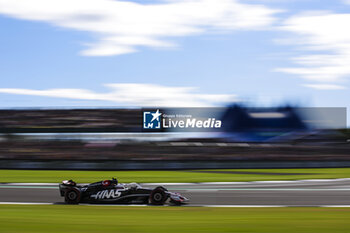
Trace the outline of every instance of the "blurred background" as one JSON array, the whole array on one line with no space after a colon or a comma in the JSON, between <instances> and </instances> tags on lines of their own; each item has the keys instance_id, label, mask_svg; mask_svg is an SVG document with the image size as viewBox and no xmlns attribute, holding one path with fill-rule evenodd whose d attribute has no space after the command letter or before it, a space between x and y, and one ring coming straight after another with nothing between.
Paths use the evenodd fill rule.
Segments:
<instances>
[{"instance_id":1,"label":"blurred background","mask_svg":"<svg viewBox=\"0 0 350 233\"><path fill-rule=\"evenodd\" d=\"M229 107L213 108L164 108L159 110L164 115L179 113L193 114L191 116L198 119L210 116L220 120L223 125L219 128L192 128L164 129L157 131L148 131L143 128L143 109L88 108L82 109L22 109L0 110L0 150L1 168L26 169L62 169L123 170L168 169L274 168L317 167L342 167L350 165L350 150L349 131L346 127L346 108L311 108L286 106L277 108L247 107L243 105L235 104Z\"/></svg>"},{"instance_id":2,"label":"blurred background","mask_svg":"<svg viewBox=\"0 0 350 233\"><path fill-rule=\"evenodd\" d=\"M0 0L0 150L1 168L52 169L148 169L156 167L162 169L207 168L308 167L349 166L349 138L347 109L349 105L349 71L350 37L347 29L350 19L350 1L340 1L225 0L164 1L158 0L138 1L100 0L82 1ZM158 132L143 132L142 127L142 108L162 109L189 108L183 112L195 112L198 107L224 121L221 130L207 131L165 130Z\"/></svg>"}]
</instances>

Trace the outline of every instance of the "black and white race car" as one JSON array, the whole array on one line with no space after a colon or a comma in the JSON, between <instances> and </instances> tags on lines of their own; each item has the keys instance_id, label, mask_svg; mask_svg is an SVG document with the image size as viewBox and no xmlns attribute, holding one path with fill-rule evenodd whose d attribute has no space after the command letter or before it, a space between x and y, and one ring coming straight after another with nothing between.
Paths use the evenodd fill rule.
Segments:
<instances>
[{"instance_id":1,"label":"black and white race car","mask_svg":"<svg viewBox=\"0 0 350 233\"><path fill-rule=\"evenodd\" d=\"M70 180L63 181L59 185L60 195L65 198L65 202L69 204L87 203L112 204L142 204L163 205L168 199L170 203L177 205L183 204L187 202L187 198L178 193L169 192L166 188L159 186L153 189L143 187L137 183L121 184L118 183L117 179L113 178L110 180L106 180L93 183L86 185L77 185L74 181Z\"/></svg>"}]
</instances>

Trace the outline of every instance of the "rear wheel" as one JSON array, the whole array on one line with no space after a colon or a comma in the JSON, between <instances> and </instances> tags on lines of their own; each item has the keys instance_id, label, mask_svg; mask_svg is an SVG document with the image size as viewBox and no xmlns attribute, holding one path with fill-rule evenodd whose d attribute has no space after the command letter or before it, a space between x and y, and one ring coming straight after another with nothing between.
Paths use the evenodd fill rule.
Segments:
<instances>
[{"instance_id":1,"label":"rear wheel","mask_svg":"<svg viewBox=\"0 0 350 233\"><path fill-rule=\"evenodd\" d=\"M78 204L80 202L81 194L80 190L77 189L77 188L73 188L68 190L65 192L65 199L66 203L71 204Z\"/></svg>"},{"instance_id":2,"label":"rear wheel","mask_svg":"<svg viewBox=\"0 0 350 233\"><path fill-rule=\"evenodd\" d=\"M163 187L157 187L151 192L150 197L150 203L153 205L163 205L167 199L168 197Z\"/></svg>"}]
</instances>

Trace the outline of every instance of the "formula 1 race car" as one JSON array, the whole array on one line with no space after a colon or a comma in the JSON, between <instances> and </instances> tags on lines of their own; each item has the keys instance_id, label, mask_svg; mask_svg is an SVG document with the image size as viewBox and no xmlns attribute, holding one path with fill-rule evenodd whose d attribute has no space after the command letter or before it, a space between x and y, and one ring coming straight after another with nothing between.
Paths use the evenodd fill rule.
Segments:
<instances>
[{"instance_id":1,"label":"formula 1 race car","mask_svg":"<svg viewBox=\"0 0 350 233\"><path fill-rule=\"evenodd\" d=\"M143 187L136 183L122 184L118 184L117 179L113 178L110 180L106 180L93 183L86 185L77 185L74 181L70 180L63 181L59 185L60 195L65 198L65 202L69 204L87 203L112 204L142 204L163 205L169 198L169 202L175 205L180 205L185 203L189 200L178 193L169 192L166 188L159 186L153 189Z\"/></svg>"}]
</instances>

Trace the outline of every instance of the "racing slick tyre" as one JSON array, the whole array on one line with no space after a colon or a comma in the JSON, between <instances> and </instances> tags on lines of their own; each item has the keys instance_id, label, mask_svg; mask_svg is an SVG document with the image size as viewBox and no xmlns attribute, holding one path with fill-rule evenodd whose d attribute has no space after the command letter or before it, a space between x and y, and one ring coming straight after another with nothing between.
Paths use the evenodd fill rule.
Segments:
<instances>
[{"instance_id":1,"label":"racing slick tyre","mask_svg":"<svg viewBox=\"0 0 350 233\"><path fill-rule=\"evenodd\" d=\"M157 187L151 192L150 197L150 203L153 205L163 205L167 199L168 197L164 188L162 187Z\"/></svg>"},{"instance_id":2,"label":"racing slick tyre","mask_svg":"<svg viewBox=\"0 0 350 233\"><path fill-rule=\"evenodd\" d=\"M76 188L72 188L68 190L65 193L65 202L69 204L78 204L80 202L81 194L80 190Z\"/></svg>"}]
</instances>

